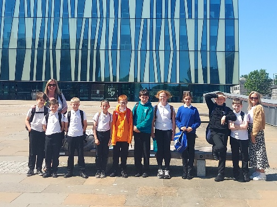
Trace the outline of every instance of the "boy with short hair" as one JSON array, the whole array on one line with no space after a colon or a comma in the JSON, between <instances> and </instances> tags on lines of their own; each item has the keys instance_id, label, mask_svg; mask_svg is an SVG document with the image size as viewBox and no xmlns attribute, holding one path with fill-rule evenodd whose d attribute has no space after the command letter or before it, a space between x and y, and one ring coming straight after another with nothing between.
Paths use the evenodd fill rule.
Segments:
<instances>
[{"instance_id":1,"label":"boy with short hair","mask_svg":"<svg viewBox=\"0 0 277 207\"><path fill-rule=\"evenodd\" d=\"M64 125L64 116L60 113L58 111L59 102L55 99L53 99L49 102L50 104L50 111L44 118L42 122L44 131L45 131L45 158L46 170L43 176L45 178L50 177L52 173L52 178L56 178L58 177L57 173L59 162L59 155L61 139L63 138L64 134L63 135Z\"/></svg>"},{"instance_id":2,"label":"boy with short hair","mask_svg":"<svg viewBox=\"0 0 277 207\"><path fill-rule=\"evenodd\" d=\"M225 94L221 92L217 92L217 93L206 94L205 96L205 100L209 110L209 119L210 117L209 125L212 141L213 139L214 144L212 149L213 155L216 160L219 160L218 169L218 173L215 179L216 183L224 180L224 176L226 157L227 145L228 135L229 137L228 121L236 121L236 116L230 108L226 106L225 102L226 100ZM215 103L211 100L215 98Z\"/></svg>"},{"instance_id":3,"label":"boy with short hair","mask_svg":"<svg viewBox=\"0 0 277 207\"><path fill-rule=\"evenodd\" d=\"M93 118L93 129L96 147L96 171L97 169L95 176L97 178L105 178L106 176L106 169L109 152L109 146L111 142L111 135L112 115L107 111L110 107L109 102L108 100L103 100L102 99L100 108L101 107L102 111L95 114Z\"/></svg>"},{"instance_id":4,"label":"boy with short hair","mask_svg":"<svg viewBox=\"0 0 277 207\"><path fill-rule=\"evenodd\" d=\"M42 92L38 92L37 91L36 96L37 105L36 105L30 109L29 109L25 120L25 124L27 129L29 133L29 160L28 165L29 169L26 176L30 176L34 175L34 170L36 164L36 170L38 174L42 176L43 175L42 170L42 166L44 155L45 137L45 133L42 126L42 121L44 117L48 112L48 108L44 106L45 102L47 98L45 94Z\"/></svg>"},{"instance_id":5,"label":"boy with short hair","mask_svg":"<svg viewBox=\"0 0 277 207\"><path fill-rule=\"evenodd\" d=\"M119 157L121 157L121 173L122 177L127 178L128 176L127 172L126 171L126 165L128 153L129 144L131 144L133 132L133 118L131 110L127 107L128 100L126 95L120 95L118 98L118 104L115 111L113 112L112 123L112 138L111 143L113 146L113 161L112 172L109 176L113 177L117 176L118 167L119 161Z\"/></svg>"},{"instance_id":6,"label":"boy with short hair","mask_svg":"<svg viewBox=\"0 0 277 207\"><path fill-rule=\"evenodd\" d=\"M249 161L248 154L248 133L247 129L248 125L247 116L245 116L244 112L241 111L242 107L242 102L239 98L235 98L232 102L233 111L237 118L238 119L234 122L235 121L229 121L229 127L231 130L230 141L232 153L233 171L233 176L235 181L239 181L239 152L241 152L242 162L243 181L245 182L249 182L250 180L248 172L249 172L248 165L248 159Z\"/></svg>"},{"instance_id":7,"label":"boy with short hair","mask_svg":"<svg viewBox=\"0 0 277 207\"><path fill-rule=\"evenodd\" d=\"M85 172L85 166L84 155L83 142L87 126L87 118L85 112L79 109L80 103L80 99L74 96L71 100L71 104L72 110L68 112L67 113L65 117L65 133L67 134L68 150L69 156L68 154L68 158L67 173L63 176L66 178L71 177L73 176L74 162L74 155L75 149L77 150L78 158L78 164L80 172L80 176L83 178L88 178L87 174Z\"/></svg>"},{"instance_id":8,"label":"boy with short hair","mask_svg":"<svg viewBox=\"0 0 277 207\"><path fill-rule=\"evenodd\" d=\"M136 170L137 171L135 175L137 177L141 176L144 178L148 177L149 171L150 146L150 139L152 127L153 113L153 108L151 103L149 100L149 91L146 89L144 89L139 92L139 96L140 102L134 106L133 110L134 124L134 137L135 143L134 150L134 154ZM142 159L142 155L144 159L144 165L143 167L141 161Z\"/></svg>"}]
</instances>

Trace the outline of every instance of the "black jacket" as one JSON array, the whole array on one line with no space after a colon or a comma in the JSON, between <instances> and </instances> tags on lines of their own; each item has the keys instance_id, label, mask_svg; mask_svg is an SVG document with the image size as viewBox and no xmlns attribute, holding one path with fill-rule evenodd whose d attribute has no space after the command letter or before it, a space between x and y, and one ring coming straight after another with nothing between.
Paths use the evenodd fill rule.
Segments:
<instances>
[{"instance_id":1,"label":"black jacket","mask_svg":"<svg viewBox=\"0 0 277 207\"><path fill-rule=\"evenodd\" d=\"M228 121L236 121L236 116L233 112L229 107L228 108L224 102L224 104L220 106L213 102L212 99L213 98L217 98L217 95L215 94L206 94L205 97L206 103L209 109L209 117L210 119L209 123L209 127L210 129L221 130L227 130L228 128ZM223 125L221 125L221 118L225 115L226 117L225 124Z\"/></svg>"}]
</instances>

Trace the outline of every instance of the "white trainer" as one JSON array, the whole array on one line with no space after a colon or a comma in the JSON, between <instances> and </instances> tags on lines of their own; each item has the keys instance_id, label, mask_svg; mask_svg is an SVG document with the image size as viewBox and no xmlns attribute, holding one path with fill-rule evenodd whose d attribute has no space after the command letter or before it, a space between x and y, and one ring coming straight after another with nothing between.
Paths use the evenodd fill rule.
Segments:
<instances>
[{"instance_id":1,"label":"white trainer","mask_svg":"<svg viewBox=\"0 0 277 207\"><path fill-rule=\"evenodd\" d=\"M264 173L259 173L259 175L254 177L253 178L254 181L262 180L266 180L266 174Z\"/></svg>"},{"instance_id":2,"label":"white trainer","mask_svg":"<svg viewBox=\"0 0 277 207\"><path fill-rule=\"evenodd\" d=\"M164 177L164 173L162 169L158 169L157 177L160 179L163 179Z\"/></svg>"},{"instance_id":3,"label":"white trainer","mask_svg":"<svg viewBox=\"0 0 277 207\"><path fill-rule=\"evenodd\" d=\"M252 178L259 176L260 172L256 171L255 172L254 171L250 177L250 179L254 179Z\"/></svg>"}]
</instances>

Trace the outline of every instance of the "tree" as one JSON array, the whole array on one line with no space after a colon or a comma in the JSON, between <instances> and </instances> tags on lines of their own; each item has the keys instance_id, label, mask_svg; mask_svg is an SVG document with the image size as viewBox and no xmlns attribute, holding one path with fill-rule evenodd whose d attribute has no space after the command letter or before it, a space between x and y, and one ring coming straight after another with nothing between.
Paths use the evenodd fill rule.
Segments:
<instances>
[{"instance_id":1,"label":"tree","mask_svg":"<svg viewBox=\"0 0 277 207\"><path fill-rule=\"evenodd\" d=\"M246 88L248 93L250 93L252 91L256 91L262 94L263 95L268 95L272 92L271 91L270 87L272 86L272 79L270 78L268 72L267 74L265 69L261 69L259 70L255 70L249 73L246 80L245 84L245 88Z\"/></svg>"}]
</instances>

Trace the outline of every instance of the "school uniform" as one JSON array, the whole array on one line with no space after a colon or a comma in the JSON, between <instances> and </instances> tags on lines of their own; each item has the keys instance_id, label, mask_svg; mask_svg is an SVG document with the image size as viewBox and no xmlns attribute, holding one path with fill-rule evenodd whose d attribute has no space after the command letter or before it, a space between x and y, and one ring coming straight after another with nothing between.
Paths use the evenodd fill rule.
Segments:
<instances>
[{"instance_id":1,"label":"school uniform","mask_svg":"<svg viewBox=\"0 0 277 207\"><path fill-rule=\"evenodd\" d=\"M33 118L31 123L30 121L31 130L29 133L29 159L28 166L30 170L34 170L35 166L38 172L42 170L42 165L44 157L45 151L44 153L45 139L45 133L42 127L42 121L44 117L44 107L39 108L37 105L35 108L35 112ZM27 117L30 118L32 113L32 107L27 113Z\"/></svg>"},{"instance_id":2,"label":"school uniform","mask_svg":"<svg viewBox=\"0 0 277 207\"><path fill-rule=\"evenodd\" d=\"M78 162L79 170L82 172L86 171L85 170L84 151L83 147L84 148L83 144L85 133L84 135L83 124L82 122L87 119L85 112L83 112L83 119L82 121L80 110L75 111L71 109L70 114L70 120L68 120L69 118L69 113L66 114L65 119L65 123L69 123L67 135L68 149L68 157L67 168L68 172L72 173L74 168L74 154L75 150L77 150L78 158Z\"/></svg>"},{"instance_id":3,"label":"school uniform","mask_svg":"<svg viewBox=\"0 0 277 207\"><path fill-rule=\"evenodd\" d=\"M61 123L60 123L58 112L53 113L49 112L48 122L46 124L46 118L45 116L42 122L43 125L46 125L45 138L45 154L46 172L49 173L57 173L57 171L59 163L59 155L61 139L64 137L63 133L61 130L61 124L64 120L64 116L62 114L61 117Z\"/></svg>"},{"instance_id":4,"label":"school uniform","mask_svg":"<svg viewBox=\"0 0 277 207\"><path fill-rule=\"evenodd\" d=\"M232 130L231 133L230 137L230 142L232 153L233 170L233 174L234 178L238 178L239 174L239 151L241 151L242 165L242 169L243 175L244 175L248 174L249 170L248 169L248 162L249 158L248 153L248 142L249 144L248 137L248 133L247 129L243 129L239 130ZM247 122L247 117L245 114L244 119L244 121L241 115L241 112L237 113L233 111L237 118L235 122L234 123L235 125L239 125L243 123L243 122Z\"/></svg>"},{"instance_id":5,"label":"school uniform","mask_svg":"<svg viewBox=\"0 0 277 207\"><path fill-rule=\"evenodd\" d=\"M162 163L164 159L165 165L165 170L169 170L169 168L171 157L170 145L172 138L172 125L173 127L172 116L175 114L171 112L171 109L169 103L164 106L160 103L155 107L157 107L156 114L153 115L157 118L155 118L155 138L157 142L157 158L158 168L162 170Z\"/></svg>"},{"instance_id":6,"label":"school uniform","mask_svg":"<svg viewBox=\"0 0 277 207\"><path fill-rule=\"evenodd\" d=\"M110 127L112 120L112 116L109 112L106 114L103 113L103 112L99 112L94 115L93 120L96 124L96 134L98 139L100 143L99 145L96 145L96 168L98 172L103 171L105 172L106 170L107 163L109 151L109 147L108 144L111 137L110 128Z\"/></svg>"}]
</instances>

